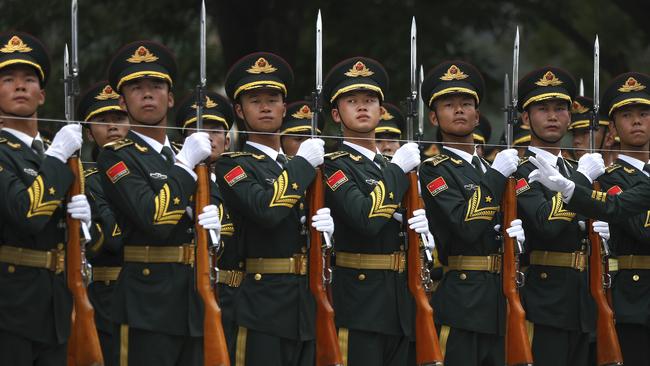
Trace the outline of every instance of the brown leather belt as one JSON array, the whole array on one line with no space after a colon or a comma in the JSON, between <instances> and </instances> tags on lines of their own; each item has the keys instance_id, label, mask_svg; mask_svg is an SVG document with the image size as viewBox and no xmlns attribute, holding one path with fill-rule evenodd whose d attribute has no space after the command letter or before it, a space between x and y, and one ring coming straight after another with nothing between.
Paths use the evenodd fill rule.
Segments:
<instances>
[{"instance_id":1,"label":"brown leather belt","mask_svg":"<svg viewBox=\"0 0 650 366\"><path fill-rule=\"evenodd\" d=\"M5 246L0 246L0 262L3 262L15 265L47 269L58 274L64 271L65 267L65 251L63 248L46 251L29 249L4 245Z\"/></svg>"},{"instance_id":2,"label":"brown leather belt","mask_svg":"<svg viewBox=\"0 0 650 366\"><path fill-rule=\"evenodd\" d=\"M388 270L402 273L406 268L406 253L401 251L390 254L370 254L360 253L336 252L336 266L345 268L356 269L383 270Z\"/></svg>"},{"instance_id":3,"label":"brown leather belt","mask_svg":"<svg viewBox=\"0 0 650 366\"><path fill-rule=\"evenodd\" d=\"M486 256L452 256L448 257L448 265L442 268L446 272L450 270L465 271L486 271L492 273L500 273L501 269L501 255L497 254L493 254Z\"/></svg>"},{"instance_id":4,"label":"brown leather belt","mask_svg":"<svg viewBox=\"0 0 650 366\"><path fill-rule=\"evenodd\" d=\"M530 264L533 265L552 266L576 269L582 272L588 268L587 254L583 252L575 252L569 253L563 252L541 251L532 251L530 255Z\"/></svg>"},{"instance_id":5,"label":"brown leather belt","mask_svg":"<svg viewBox=\"0 0 650 366\"><path fill-rule=\"evenodd\" d=\"M636 255L625 255L623 256L618 256L618 269L633 269L650 270L650 256Z\"/></svg>"},{"instance_id":6,"label":"brown leather belt","mask_svg":"<svg viewBox=\"0 0 650 366\"><path fill-rule=\"evenodd\" d=\"M193 266L195 261L195 245L191 244L184 244L180 246L168 247L162 246L124 246L124 261L127 262L154 263L180 263Z\"/></svg>"},{"instance_id":7,"label":"brown leather belt","mask_svg":"<svg viewBox=\"0 0 650 366\"><path fill-rule=\"evenodd\" d=\"M117 280L121 270L121 267L92 267L92 278L93 282L102 282L115 281Z\"/></svg>"},{"instance_id":8,"label":"brown leather belt","mask_svg":"<svg viewBox=\"0 0 650 366\"><path fill-rule=\"evenodd\" d=\"M217 283L225 284L225 285L236 288L240 286L243 279L245 273L243 271L233 270L220 270L218 276Z\"/></svg>"},{"instance_id":9,"label":"brown leather belt","mask_svg":"<svg viewBox=\"0 0 650 366\"><path fill-rule=\"evenodd\" d=\"M246 258L246 273L267 274L286 274L307 275L307 256L304 254L295 254L290 258Z\"/></svg>"}]
</instances>

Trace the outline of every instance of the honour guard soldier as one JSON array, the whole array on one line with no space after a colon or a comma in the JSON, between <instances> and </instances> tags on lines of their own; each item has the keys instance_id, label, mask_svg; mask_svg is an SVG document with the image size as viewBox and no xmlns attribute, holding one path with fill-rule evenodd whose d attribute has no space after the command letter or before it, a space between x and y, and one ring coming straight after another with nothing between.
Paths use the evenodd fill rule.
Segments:
<instances>
[{"instance_id":1,"label":"honour guard soldier","mask_svg":"<svg viewBox=\"0 0 650 366\"><path fill-rule=\"evenodd\" d=\"M518 180L516 186L518 210L528 236L526 252L530 265L522 292L527 318L531 323L532 352L536 365L572 365L587 364L590 332L595 331L595 307L589 291L587 265L587 237L583 222L587 219L567 209L560 195L538 184L531 183L527 177L536 167L528 160L532 157L557 167L563 176L581 177L587 183L586 175L593 174L585 167L583 157L579 165L562 157L561 142L571 122L570 108L576 92L576 84L571 75L564 70L549 66L532 71L519 80L519 108L524 123L530 126L531 143L515 175Z\"/></svg>"},{"instance_id":2,"label":"honour guard soldier","mask_svg":"<svg viewBox=\"0 0 650 366\"><path fill-rule=\"evenodd\" d=\"M202 365L202 330L203 314L201 301L195 288L194 269L193 221L186 210L196 189L196 176L192 169L211 154L210 140L206 133L193 134L179 153L174 155L166 134L167 112L174 102L172 88L176 67L173 56L167 48L155 42L138 41L122 47L113 58L108 71L110 85L120 96L120 106L128 113L131 129L125 138L105 145L99 156L98 167L107 199L112 206L118 224L121 230L124 249L124 263L114 290L112 313L116 341L113 362L117 364L148 365ZM214 197L216 190L212 190L214 205L207 205L203 213L195 213L202 228L219 230L218 199Z\"/></svg>"},{"instance_id":3,"label":"honour guard soldier","mask_svg":"<svg viewBox=\"0 0 650 366\"><path fill-rule=\"evenodd\" d=\"M237 330L235 319L234 298L244 276L243 258L234 238L234 227L227 208L222 205L220 213L221 223L221 241L217 252L212 252L213 260L219 269L217 280L217 290L219 305L222 312L222 322L227 343L229 354L234 355L236 350L235 345ZM215 164L222 154L229 149L230 143L229 131L234 122L234 115L230 101L219 94L208 90L204 92L205 98L203 112L203 131L209 134L212 145L212 153L208 159L209 169L213 172ZM191 93L180 103L176 117L176 124L181 130L182 135L186 138L197 131L196 126L196 93ZM216 175L212 173L211 178L216 182Z\"/></svg>"},{"instance_id":4,"label":"honour guard soldier","mask_svg":"<svg viewBox=\"0 0 650 366\"><path fill-rule=\"evenodd\" d=\"M85 180L85 193L92 209L91 241L86 244L86 255L92 267L92 281L88 287L88 296L93 306L95 314L95 321L105 361L110 365L114 340L112 336L114 328L110 317L114 288L121 268L123 254L121 230L116 222L114 214L107 200L102 187L101 178L95 163L89 163L85 168L84 174ZM87 128L87 135L91 141L95 142L92 152L94 162L101 148L106 144L124 138L129 130L128 118L126 112L119 106L119 96L106 81L101 81L90 88L82 94L76 115L85 122L83 126Z\"/></svg>"},{"instance_id":5,"label":"honour guard soldier","mask_svg":"<svg viewBox=\"0 0 650 366\"><path fill-rule=\"evenodd\" d=\"M400 139L405 122L404 115L398 107L389 103L382 103L382 113L380 117L380 121L375 130L375 135L377 147L382 155L388 157L392 157L396 151L401 146Z\"/></svg>"},{"instance_id":6,"label":"honour guard soldier","mask_svg":"<svg viewBox=\"0 0 650 366\"><path fill-rule=\"evenodd\" d=\"M246 275L235 297L236 321L239 326L233 365L313 365L315 354L315 303L308 289L307 272L307 229L305 221L304 193L315 178L315 168L323 163L324 143L321 139L308 139L301 144L293 159L288 159L281 149L280 134L283 118L286 112L285 98L293 79L293 73L289 65L280 57L271 53L259 52L245 56L233 65L226 76L226 93L233 102L240 133L245 131L247 140L241 152L222 154L216 165L217 181L234 225L236 245L245 259ZM335 230L328 208L322 208L311 220L316 230L330 234Z\"/></svg>"},{"instance_id":7,"label":"honour guard soldier","mask_svg":"<svg viewBox=\"0 0 650 366\"><path fill-rule=\"evenodd\" d=\"M325 79L323 91L324 102L329 105L334 122L341 126L344 140L339 151L326 155L324 174L326 178L325 201L332 211L337 229L334 248L336 253L332 287L335 318L344 363L348 365L406 365L408 356L409 342L413 335L414 304L408 289L403 228L401 222L394 217L409 185L406 175L420 163L419 151L415 143L407 144L398 149L390 162L378 151L375 141L375 131L382 115L382 105L388 85L388 75L380 62L364 57L356 57L342 61L333 67ZM409 224L419 232L429 233L424 210L418 210Z\"/></svg>"},{"instance_id":8,"label":"honour guard soldier","mask_svg":"<svg viewBox=\"0 0 650 366\"><path fill-rule=\"evenodd\" d=\"M66 210L62 204L74 178L66 163L69 157L80 148L82 143L81 126L76 124L65 126L58 132L49 147L45 146L38 130L38 107L46 101L44 88L50 73L50 63L46 49L36 37L20 32L11 32L0 35L0 110L5 124L0 134L0 188L4 196L0 203L0 299L0 364L21 366L42 365L66 365L66 345L70 332L72 300L64 279L65 257L65 218ZM90 207L84 195L76 195L67 206L67 213L89 225L91 218Z\"/></svg>"},{"instance_id":9,"label":"honour guard soldier","mask_svg":"<svg viewBox=\"0 0 650 366\"><path fill-rule=\"evenodd\" d=\"M479 123L479 107L485 87L482 75L473 65L460 61L446 61L433 68L423 80L421 98L430 109L429 118L431 123L439 128L443 146L440 153L428 159L421 165L419 174L423 197L445 273L432 299L440 332L439 338L446 365L504 365L504 331L505 301L501 291L500 266L500 251L502 240L495 226L500 224L496 214L504 191L507 177L515 171L518 161L517 152L513 149L503 150L496 155L492 166L479 157L475 149L473 133ZM523 242L523 232L519 219L509 224L508 234Z\"/></svg>"},{"instance_id":10,"label":"honour guard soldier","mask_svg":"<svg viewBox=\"0 0 650 366\"><path fill-rule=\"evenodd\" d=\"M309 102L305 101L297 101L287 105L287 111L285 115L281 130L281 148L287 156L295 156L301 143L307 139L311 134L311 121L313 113ZM320 135L324 124L324 119L319 117L317 130L315 134Z\"/></svg>"},{"instance_id":11,"label":"honour guard soldier","mask_svg":"<svg viewBox=\"0 0 650 366\"><path fill-rule=\"evenodd\" d=\"M572 156L576 159L578 159L588 152L590 133L590 126L593 110L593 99L582 96L577 96L573 102L571 108L571 123L569 127L572 139ZM595 151L600 153L605 156L607 152L603 151L607 139L609 122L609 117L600 110L599 121L599 126L595 133Z\"/></svg>"}]
</instances>

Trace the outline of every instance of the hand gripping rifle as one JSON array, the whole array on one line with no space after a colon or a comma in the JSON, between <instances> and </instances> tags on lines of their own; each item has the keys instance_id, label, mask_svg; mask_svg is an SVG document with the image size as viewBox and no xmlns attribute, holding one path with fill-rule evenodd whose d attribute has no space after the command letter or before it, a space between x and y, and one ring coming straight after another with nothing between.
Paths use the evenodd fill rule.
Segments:
<instances>
[{"instance_id":1,"label":"hand gripping rifle","mask_svg":"<svg viewBox=\"0 0 650 366\"><path fill-rule=\"evenodd\" d=\"M517 218L516 184L515 178L511 176L507 180L501 207L503 213L502 232L503 241L502 288L506 301L506 324L505 347L506 365L510 366L521 365L533 365L533 361L530 343L526 329L525 320L525 312L521 303L518 288L524 284L524 275L519 270L519 256L523 251L522 244L514 238L509 237L506 230L510 223ZM507 73L504 80L505 100L505 132L507 149L511 148L513 136L513 127L517 120L518 84L519 58L519 31L518 26L514 43L512 81L512 94L511 96Z\"/></svg>"},{"instance_id":2,"label":"hand gripping rifle","mask_svg":"<svg viewBox=\"0 0 650 366\"><path fill-rule=\"evenodd\" d=\"M416 366L443 366L443 359L435 326L433 310L429 302L425 289L431 285L428 266L431 261L431 254L425 244L427 239L423 236L418 235L414 230L407 229L407 237L408 245L407 254L408 288L414 299L416 311L415 318L416 355ZM410 94L407 99L408 110L407 123L407 138L408 142L413 142L413 127L417 120L419 89L417 66L417 33L415 17L413 17L411 26L410 43ZM403 205L406 210L405 224L412 217L414 211L423 208L418 191L418 177L416 171L408 172L409 187L403 200ZM421 129L417 134L421 136Z\"/></svg>"},{"instance_id":3,"label":"hand gripping rifle","mask_svg":"<svg viewBox=\"0 0 650 366\"><path fill-rule=\"evenodd\" d=\"M208 235L208 231L200 226L198 222L198 215L203 212L204 207L210 204L210 188L208 167L204 161L196 166L195 171L197 178L195 217L196 263L197 289L204 305L204 335L203 340L204 366L229 366L230 362L221 317L221 311L217 301L215 291L212 285L213 281L213 272ZM205 3L203 0L201 9L200 24L200 82L197 86L196 100L197 110L197 131L201 131L203 127L203 110L205 102L206 72L206 16ZM210 235L213 245L218 245L220 238L211 230Z\"/></svg>"},{"instance_id":4,"label":"hand gripping rifle","mask_svg":"<svg viewBox=\"0 0 650 366\"><path fill-rule=\"evenodd\" d=\"M309 210L310 231L309 244L309 287L316 303L316 366L339 366L343 364L334 321L334 311L328 296L327 286L331 283L330 254L332 247L329 236L325 235L325 244L323 244L323 234L311 226L311 219L319 209L324 208L324 197L323 176L320 168L316 168L316 176L307 191L307 199ZM312 94L313 109L312 107L311 134L313 139L316 135L319 114L321 110L322 72L322 23L321 14L319 9L316 24L316 78L315 89Z\"/></svg>"},{"instance_id":5,"label":"hand gripping rifle","mask_svg":"<svg viewBox=\"0 0 650 366\"><path fill-rule=\"evenodd\" d=\"M596 339L597 351L597 362L598 366L615 365L623 365L623 360L616 330L614 324L614 315L607 300L605 291L611 286L611 278L608 272L608 264L609 250L606 241L601 240L600 235L593 230L593 220L588 221L588 236L590 244L589 269L589 282L590 292L596 304L597 310ZM597 35L594 45L594 73L593 77L594 87L594 105L589 134L589 153L595 153L595 132L599 126L599 41ZM600 184L595 180L592 188L599 192Z\"/></svg>"}]
</instances>

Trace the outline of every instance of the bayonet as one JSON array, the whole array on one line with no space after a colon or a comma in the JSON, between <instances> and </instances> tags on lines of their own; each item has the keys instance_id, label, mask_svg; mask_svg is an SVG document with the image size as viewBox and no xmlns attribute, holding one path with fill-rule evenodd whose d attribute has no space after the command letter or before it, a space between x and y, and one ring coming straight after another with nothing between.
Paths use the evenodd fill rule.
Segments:
<instances>
[{"instance_id":1,"label":"bayonet","mask_svg":"<svg viewBox=\"0 0 650 366\"><path fill-rule=\"evenodd\" d=\"M315 74L315 88L312 94L312 98L313 106L311 124L311 138L315 137L317 135L318 121L319 114L322 108L321 102L322 82L322 23L321 12L319 8L316 23L316 42L315 49L316 47Z\"/></svg>"},{"instance_id":2,"label":"bayonet","mask_svg":"<svg viewBox=\"0 0 650 366\"><path fill-rule=\"evenodd\" d=\"M580 96L584 96L585 95L584 86L584 82L583 78L580 78L579 87L579 91L578 95Z\"/></svg>"},{"instance_id":3,"label":"bayonet","mask_svg":"<svg viewBox=\"0 0 650 366\"><path fill-rule=\"evenodd\" d=\"M518 90L519 59L519 49L520 41L519 28L517 25L513 49L513 66L512 70L511 99L511 103L509 107L509 115L507 128L505 132L507 148L511 148L513 137L513 128L517 118Z\"/></svg>"},{"instance_id":4,"label":"bayonet","mask_svg":"<svg viewBox=\"0 0 650 366\"><path fill-rule=\"evenodd\" d=\"M413 131L417 116L417 100L419 87L418 83L417 62L417 30L415 18L414 16L411 23L410 40L410 67L409 71L410 79L410 94L407 101L408 111L406 131L407 129L407 141L412 143L414 135Z\"/></svg>"},{"instance_id":5,"label":"bayonet","mask_svg":"<svg viewBox=\"0 0 650 366\"><path fill-rule=\"evenodd\" d=\"M417 137L418 142L422 140L424 135L424 121L425 117L424 108L424 102L421 97L422 93L422 85L424 78L424 69L421 63L419 70L418 89L418 93L416 97L417 99L417 103L418 129L416 139Z\"/></svg>"},{"instance_id":6,"label":"bayonet","mask_svg":"<svg viewBox=\"0 0 650 366\"><path fill-rule=\"evenodd\" d=\"M589 138L590 142L590 151L591 153L595 152L595 136L596 132L599 127L599 97L599 61L600 57L599 42L598 34L596 36L594 44L593 63L593 112L592 122L590 128L590 134Z\"/></svg>"}]
</instances>

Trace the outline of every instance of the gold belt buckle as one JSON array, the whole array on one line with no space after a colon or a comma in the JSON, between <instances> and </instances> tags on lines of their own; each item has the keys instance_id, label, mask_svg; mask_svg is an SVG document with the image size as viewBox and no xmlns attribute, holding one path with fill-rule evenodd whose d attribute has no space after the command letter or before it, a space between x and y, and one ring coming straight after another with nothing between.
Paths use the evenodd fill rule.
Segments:
<instances>
[{"instance_id":1,"label":"gold belt buckle","mask_svg":"<svg viewBox=\"0 0 650 366\"><path fill-rule=\"evenodd\" d=\"M307 273L307 264L306 255L302 254L294 254L291 259L293 263L293 267L294 271L295 274L304 275L308 274Z\"/></svg>"},{"instance_id":2,"label":"gold belt buckle","mask_svg":"<svg viewBox=\"0 0 650 366\"><path fill-rule=\"evenodd\" d=\"M586 268L586 262L587 258L585 253L583 252L574 252L573 255L573 267L581 272L585 270Z\"/></svg>"},{"instance_id":3,"label":"gold belt buckle","mask_svg":"<svg viewBox=\"0 0 650 366\"><path fill-rule=\"evenodd\" d=\"M182 263L190 266L193 267L195 262L195 245L191 244L183 244L182 247Z\"/></svg>"},{"instance_id":4,"label":"gold belt buckle","mask_svg":"<svg viewBox=\"0 0 650 366\"><path fill-rule=\"evenodd\" d=\"M390 255L391 261L391 270L401 273L405 271L406 265L406 257L405 252L396 252Z\"/></svg>"},{"instance_id":5,"label":"gold belt buckle","mask_svg":"<svg viewBox=\"0 0 650 366\"><path fill-rule=\"evenodd\" d=\"M54 249L47 252L47 259L48 269L58 274L62 273L65 269L65 249Z\"/></svg>"},{"instance_id":6,"label":"gold belt buckle","mask_svg":"<svg viewBox=\"0 0 650 366\"><path fill-rule=\"evenodd\" d=\"M501 255L497 254L490 254L488 257L488 267L487 269L489 273L499 273L501 269Z\"/></svg>"},{"instance_id":7,"label":"gold belt buckle","mask_svg":"<svg viewBox=\"0 0 650 366\"><path fill-rule=\"evenodd\" d=\"M243 276L243 272L234 270L230 270L232 271L228 271L231 273L230 280L229 280L227 285L231 287L239 287L240 284Z\"/></svg>"}]
</instances>

